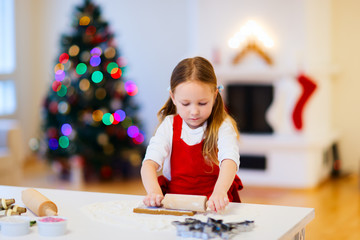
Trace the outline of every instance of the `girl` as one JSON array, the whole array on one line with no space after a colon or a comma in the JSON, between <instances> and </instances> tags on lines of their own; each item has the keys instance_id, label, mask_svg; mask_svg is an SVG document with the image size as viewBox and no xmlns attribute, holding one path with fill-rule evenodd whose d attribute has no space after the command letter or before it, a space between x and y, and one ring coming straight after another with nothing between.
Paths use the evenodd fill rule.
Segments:
<instances>
[{"instance_id":1,"label":"girl","mask_svg":"<svg viewBox=\"0 0 360 240\"><path fill-rule=\"evenodd\" d=\"M160 206L165 193L204 195L208 197L208 207L214 211L221 211L228 205L229 201L240 202L238 191L242 189L242 183L236 174L239 164L239 135L235 121L225 111L223 101L218 89L216 75L210 62L201 57L183 59L175 68L172 73L170 85L170 96L168 100L158 113L160 124L155 134L151 139L141 169L142 182L148 194L143 201L146 206ZM157 172L163 168L163 175L157 177Z\"/></svg>"}]
</instances>

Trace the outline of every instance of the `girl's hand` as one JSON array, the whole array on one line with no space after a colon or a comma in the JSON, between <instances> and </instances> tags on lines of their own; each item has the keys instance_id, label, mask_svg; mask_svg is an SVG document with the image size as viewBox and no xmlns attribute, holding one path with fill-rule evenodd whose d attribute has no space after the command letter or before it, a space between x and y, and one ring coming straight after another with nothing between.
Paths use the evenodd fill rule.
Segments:
<instances>
[{"instance_id":1,"label":"girl's hand","mask_svg":"<svg viewBox=\"0 0 360 240\"><path fill-rule=\"evenodd\" d=\"M157 206L157 207L161 206L161 201L162 201L164 197L163 194L153 193L148 194L144 199L143 202L146 206Z\"/></svg>"},{"instance_id":2,"label":"girl's hand","mask_svg":"<svg viewBox=\"0 0 360 240\"><path fill-rule=\"evenodd\" d=\"M213 211L218 212L224 210L227 205L229 204L229 200L227 194L228 193L213 193L210 197L207 203L207 206Z\"/></svg>"}]
</instances>

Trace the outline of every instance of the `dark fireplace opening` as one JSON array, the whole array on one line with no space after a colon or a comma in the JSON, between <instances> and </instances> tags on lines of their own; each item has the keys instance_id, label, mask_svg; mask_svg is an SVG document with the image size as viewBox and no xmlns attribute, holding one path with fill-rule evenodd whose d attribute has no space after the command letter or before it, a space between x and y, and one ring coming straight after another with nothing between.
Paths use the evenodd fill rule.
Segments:
<instances>
[{"instance_id":1,"label":"dark fireplace opening","mask_svg":"<svg viewBox=\"0 0 360 240\"><path fill-rule=\"evenodd\" d=\"M273 100L273 85L247 84L229 84L226 88L226 101L228 110L230 115L235 118L240 132L242 133L257 134L272 134L273 130L266 120L265 116L266 112Z\"/></svg>"},{"instance_id":2,"label":"dark fireplace opening","mask_svg":"<svg viewBox=\"0 0 360 240\"><path fill-rule=\"evenodd\" d=\"M241 153L240 158L240 169L263 170L263 171L267 169L267 160L265 156L259 155L242 155Z\"/></svg>"}]
</instances>

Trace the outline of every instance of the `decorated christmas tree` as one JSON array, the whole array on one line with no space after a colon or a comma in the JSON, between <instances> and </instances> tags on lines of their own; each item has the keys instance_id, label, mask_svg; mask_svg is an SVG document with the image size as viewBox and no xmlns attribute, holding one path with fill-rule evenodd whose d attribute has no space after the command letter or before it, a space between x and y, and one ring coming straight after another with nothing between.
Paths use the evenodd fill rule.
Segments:
<instances>
[{"instance_id":1,"label":"decorated christmas tree","mask_svg":"<svg viewBox=\"0 0 360 240\"><path fill-rule=\"evenodd\" d=\"M72 31L68 34L62 36L60 51L54 69L54 79L44 102L43 115L43 146L46 159L52 162L63 176L67 177L72 166L82 167L86 180L95 179L110 179L117 176L126 177L134 173L133 169L140 165L143 152L144 135L137 117L138 105L133 97L139 92L136 84L127 77L127 62L117 49L114 35L109 28L108 24L101 16L101 8L89 0L84 0L83 4L75 9Z\"/></svg>"}]
</instances>

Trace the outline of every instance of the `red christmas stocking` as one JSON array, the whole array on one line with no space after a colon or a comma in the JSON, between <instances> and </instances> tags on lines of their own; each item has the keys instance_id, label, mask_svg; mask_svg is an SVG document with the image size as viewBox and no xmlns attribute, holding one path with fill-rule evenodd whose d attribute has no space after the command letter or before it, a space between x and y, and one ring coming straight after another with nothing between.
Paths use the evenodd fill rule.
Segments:
<instances>
[{"instance_id":1,"label":"red christmas stocking","mask_svg":"<svg viewBox=\"0 0 360 240\"><path fill-rule=\"evenodd\" d=\"M304 107L315 90L317 86L315 82L313 80L306 76L302 74L300 74L297 79L300 84L302 87L302 94L298 100L295 106L292 116L294 125L297 130L301 130L303 126L303 122L302 118L303 112Z\"/></svg>"}]
</instances>

